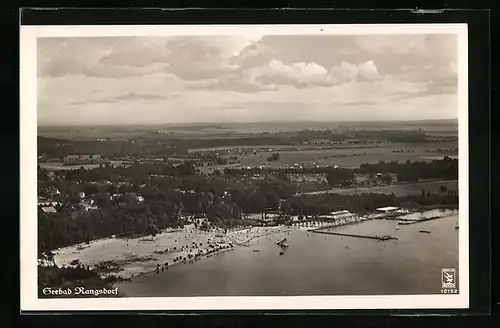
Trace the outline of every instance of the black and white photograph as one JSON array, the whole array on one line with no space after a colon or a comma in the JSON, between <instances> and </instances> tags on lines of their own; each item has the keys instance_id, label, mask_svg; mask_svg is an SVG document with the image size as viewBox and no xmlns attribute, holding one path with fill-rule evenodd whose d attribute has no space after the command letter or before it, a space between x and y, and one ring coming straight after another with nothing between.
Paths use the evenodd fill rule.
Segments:
<instances>
[{"instance_id":1,"label":"black and white photograph","mask_svg":"<svg viewBox=\"0 0 500 328\"><path fill-rule=\"evenodd\" d=\"M21 303L27 310L93 309L281 309L468 308L467 28L465 24L379 25L101 26L21 26Z\"/></svg>"}]
</instances>

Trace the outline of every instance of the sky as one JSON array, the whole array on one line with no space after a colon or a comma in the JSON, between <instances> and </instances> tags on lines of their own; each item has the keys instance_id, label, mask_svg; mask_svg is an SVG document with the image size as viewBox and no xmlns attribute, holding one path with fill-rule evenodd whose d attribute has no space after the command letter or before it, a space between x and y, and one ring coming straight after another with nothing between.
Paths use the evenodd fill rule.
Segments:
<instances>
[{"instance_id":1,"label":"sky","mask_svg":"<svg viewBox=\"0 0 500 328\"><path fill-rule=\"evenodd\" d=\"M37 50L38 89L37 112L39 125L61 125L185 123L263 122L296 121L348 121L449 119L458 117L457 35L446 34L392 35L245 35L228 36L108 37L39 38Z\"/></svg>"}]
</instances>

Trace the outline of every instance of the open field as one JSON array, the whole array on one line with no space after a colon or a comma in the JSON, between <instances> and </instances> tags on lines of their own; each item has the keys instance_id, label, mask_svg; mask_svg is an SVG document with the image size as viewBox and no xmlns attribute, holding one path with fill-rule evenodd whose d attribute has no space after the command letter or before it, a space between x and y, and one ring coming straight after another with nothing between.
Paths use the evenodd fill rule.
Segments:
<instances>
[{"instance_id":1,"label":"open field","mask_svg":"<svg viewBox=\"0 0 500 328\"><path fill-rule=\"evenodd\" d=\"M312 166L313 162L320 166L337 165L340 167L352 168L359 167L359 164L382 161L390 161L394 160L401 161L412 160L410 161L425 160L419 158L429 153L422 152L404 153L392 153L392 148L384 147L379 148L370 148L331 150L284 151L279 153L280 157L279 160L272 162L267 161L268 154L245 155L240 158L241 165L246 166L256 166L263 165L271 167L279 167L283 165L291 166L295 164L306 166ZM358 153L360 156L353 156ZM346 155L346 157L337 157Z\"/></svg>"},{"instance_id":2,"label":"open field","mask_svg":"<svg viewBox=\"0 0 500 328\"><path fill-rule=\"evenodd\" d=\"M215 166L210 168L206 167L199 168L203 172L210 172L216 169L222 170L227 167L253 167L262 166L276 168L286 166L292 166L296 164L306 167L312 167L314 162L319 166L331 166L335 165L346 168L357 168L364 163L375 163L381 161L391 161L406 162L407 160L428 162L438 159L442 159L444 155L452 157L452 155L444 153L432 153L437 148L447 148L439 144L433 143L422 145L406 145L398 144L367 148L355 147L334 149L314 150L276 151L280 156L279 160L270 162L266 159L274 152L258 152L254 155L253 153L238 156L240 161L238 165ZM392 150L402 150L405 152L393 153ZM448 145L449 148L453 146Z\"/></svg>"},{"instance_id":3,"label":"open field","mask_svg":"<svg viewBox=\"0 0 500 328\"><path fill-rule=\"evenodd\" d=\"M386 186L363 188L340 188L330 189L326 191L322 191L303 193L301 195L312 195L326 193L334 193L346 195L352 195L368 193L372 193L389 194L393 193L397 196L416 195L420 194L422 190L428 191L432 193L440 193L440 186L445 186L447 190L456 191L458 190L458 181L428 181L424 182L403 184L397 184Z\"/></svg>"}]
</instances>

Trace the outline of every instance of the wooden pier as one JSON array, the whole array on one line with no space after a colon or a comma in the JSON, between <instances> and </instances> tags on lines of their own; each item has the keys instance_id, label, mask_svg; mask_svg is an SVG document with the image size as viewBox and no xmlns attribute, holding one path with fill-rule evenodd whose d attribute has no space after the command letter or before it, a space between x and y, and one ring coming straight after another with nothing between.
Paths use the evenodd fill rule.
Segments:
<instances>
[{"instance_id":1,"label":"wooden pier","mask_svg":"<svg viewBox=\"0 0 500 328\"><path fill-rule=\"evenodd\" d=\"M334 232L317 230L312 230L311 232L315 233L324 234L334 235L352 237L362 238L369 239L384 241L389 240L397 240L397 238L396 237L388 236L371 236L354 234L350 234Z\"/></svg>"},{"instance_id":2,"label":"wooden pier","mask_svg":"<svg viewBox=\"0 0 500 328\"><path fill-rule=\"evenodd\" d=\"M447 217L445 216L433 216L435 217L431 217L427 218L427 217L416 219L408 219L400 220L398 221L398 225L409 225L424 222L439 219Z\"/></svg>"}]
</instances>

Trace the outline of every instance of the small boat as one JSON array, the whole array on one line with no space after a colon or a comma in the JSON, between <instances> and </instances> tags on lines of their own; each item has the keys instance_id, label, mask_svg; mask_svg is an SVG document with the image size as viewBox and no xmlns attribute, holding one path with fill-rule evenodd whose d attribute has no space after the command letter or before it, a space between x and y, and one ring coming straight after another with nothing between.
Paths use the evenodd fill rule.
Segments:
<instances>
[{"instance_id":1,"label":"small boat","mask_svg":"<svg viewBox=\"0 0 500 328\"><path fill-rule=\"evenodd\" d=\"M459 226L455 226L455 229L458 230L459 228Z\"/></svg>"},{"instance_id":2,"label":"small boat","mask_svg":"<svg viewBox=\"0 0 500 328\"><path fill-rule=\"evenodd\" d=\"M287 238L284 238L284 239L278 242L277 245L283 248L289 247L289 245L287 241Z\"/></svg>"},{"instance_id":3,"label":"small boat","mask_svg":"<svg viewBox=\"0 0 500 328\"><path fill-rule=\"evenodd\" d=\"M254 249L253 252L259 252L259 250L258 249Z\"/></svg>"},{"instance_id":4,"label":"small boat","mask_svg":"<svg viewBox=\"0 0 500 328\"><path fill-rule=\"evenodd\" d=\"M283 251L279 253L280 256L284 255L284 252Z\"/></svg>"},{"instance_id":5,"label":"small boat","mask_svg":"<svg viewBox=\"0 0 500 328\"><path fill-rule=\"evenodd\" d=\"M419 230L420 233L432 233L428 230Z\"/></svg>"}]
</instances>

